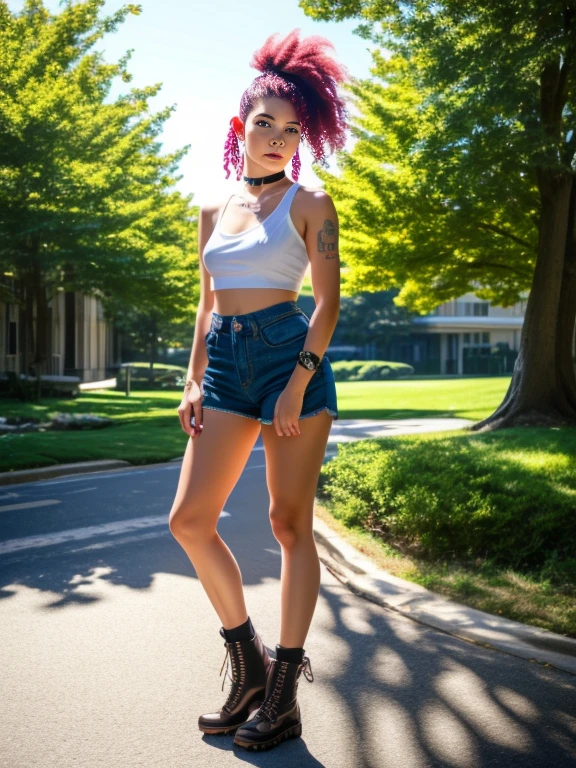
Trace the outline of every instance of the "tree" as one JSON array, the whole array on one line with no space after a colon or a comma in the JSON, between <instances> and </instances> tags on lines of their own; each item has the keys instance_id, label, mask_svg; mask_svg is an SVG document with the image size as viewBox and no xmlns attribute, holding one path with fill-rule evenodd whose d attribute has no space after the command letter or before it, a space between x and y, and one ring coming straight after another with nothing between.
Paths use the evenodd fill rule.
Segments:
<instances>
[{"instance_id":1,"label":"tree","mask_svg":"<svg viewBox=\"0 0 576 768\"><path fill-rule=\"evenodd\" d=\"M173 268L177 252L182 257L193 232L191 201L172 190L178 163L189 147L162 156L157 138L174 108L169 107L156 114L149 113L148 100L159 92L161 84L141 89L132 88L128 94L106 103L112 82L117 76L127 83L132 78L127 70L130 53L115 65L103 62L101 54L89 51L107 32L114 31L127 15L140 13L140 6L126 5L110 17L98 18L105 0L67 1L60 14L51 15L40 0L26 0L22 12L15 14L0 0L0 260L4 272L15 277L21 304L26 307L25 340L25 367L30 356L38 374L45 363L47 342L47 303L57 289L76 290L130 303L141 301L144 293L149 306L155 291L159 294L157 306L165 306L166 277ZM194 297L194 270L186 272L188 296ZM35 333L32 328L32 304L36 305Z\"/></svg>"},{"instance_id":2,"label":"tree","mask_svg":"<svg viewBox=\"0 0 576 768\"><path fill-rule=\"evenodd\" d=\"M498 410L472 428L480 430L520 425L576 425L576 383L572 351L576 312L576 187L574 183L576 136L574 129L576 4L572 2L444 2L440 3L302 0L301 5L310 16L322 19L356 17L364 21L355 31L391 51L390 59L375 51L373 75L383 81L354 83L351 89L363 114L355 130L359 141L352 153L339 155L344 170L341 181L317 171L344 210L342 230L346 229L346 216L357 221L352 248L350 281L379 288L403 284L397 302L422 312L467 290L507 306L529 291L520 349L508 391ZM365 245L364 264L359 269L361 245Z\"/></svg>"},{"instance_id":3,"label":"tree","mask_svg":"<svg viewBox=\"0 0 576 768\"><path fill-rule=\"evenodd\" d=\"M150 249L145 255L145 267L132 281L133 293L129 295L105 297L104 304L107 314L114 322L117 329L132 336L138 348L146 351L150 365L149 372L149 383L154 383L154 366L158 358L158 337L162 336L166 345L175 346L181 345L190 346L192 337L192 324L199 296L199 284L196 271L198 266L196 249L198 212L196 207L190 210L186 199L177 194L167 195L162 193L147 215L140 223L146 239L150 244Z\"/></svg>"}]
</instances>

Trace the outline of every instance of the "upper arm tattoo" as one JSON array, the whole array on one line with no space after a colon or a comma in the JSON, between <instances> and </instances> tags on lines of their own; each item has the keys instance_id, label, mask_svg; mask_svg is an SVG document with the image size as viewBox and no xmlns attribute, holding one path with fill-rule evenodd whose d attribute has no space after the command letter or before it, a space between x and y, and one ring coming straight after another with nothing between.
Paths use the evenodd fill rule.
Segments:
<instances>
[{"instance_id":1,"label":"upper arm tattoo","mask_svg":"<svg viewBox=\"0 0 576 768\"><path fill-rule=\"evenodd\" d=\"M326 252L326 259L338 257L335 229L334 223L330 220L326 219L322 228L319 232L318 230L317 241L318 252Z\"/></svg>"}]
</instances>

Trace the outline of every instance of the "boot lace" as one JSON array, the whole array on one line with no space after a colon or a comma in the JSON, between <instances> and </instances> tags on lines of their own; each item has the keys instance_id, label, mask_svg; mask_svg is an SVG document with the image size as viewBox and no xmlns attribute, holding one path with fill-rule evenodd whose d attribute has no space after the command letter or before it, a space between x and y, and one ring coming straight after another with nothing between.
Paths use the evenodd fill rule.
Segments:
<instances>
[{"instance_id":1,"label":"boot lace","mask_svg":"<svg viewBox=\"0 0 576 768\"><path fill-rule=\"evenodd\" d=\"M232 709L236 704L244 683L245 677L245 661L241 651L241 646L240 641L233 643L226 643L226 653L219 675L220 677L228 659L229 663L226 667L226 672L223 679L222 686L222 692L224 690L224 686L227 676L231 681L231 687L226 702L223 707L226 711ZM237 653L230 652L231 646L235 646Z\"/></svg>"},{"instance_id":2,"label":"boot lace","mask_svg":"<svg viewBox=\"0 0 576 768\"><path fill-rule=\"evenodd\" d=\"M278 705L289 662L275 660L274 663L278 671L276 677L274 687L257 712L256 717L266 718L272 724L277 720L278 714ZM295 691L296 691L299 674L303 673L306 679L310 682L314 681L310 660L308 656L304 656L303 661L299 667L295 683Z\"/></svg>"}]
</instances>

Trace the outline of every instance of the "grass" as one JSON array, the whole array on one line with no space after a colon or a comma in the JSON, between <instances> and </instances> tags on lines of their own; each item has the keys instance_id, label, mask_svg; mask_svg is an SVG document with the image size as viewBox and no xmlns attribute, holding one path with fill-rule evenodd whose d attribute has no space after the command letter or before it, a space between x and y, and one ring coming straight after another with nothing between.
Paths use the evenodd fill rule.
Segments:
<instances>
[{"instance_id":1,"label":"grass","mask_svg":"<svg viewBox=\"0 0 576 768\"><path fill-rule=\"evenodd\" d=\"M387 419L426 418L444 418L455 417L477 421L491 414L503 399L510 382L510 376L494 377L464 378L407 379L390 381L344 382L337 382L338 403L342 418Z\"/></svg>"},{"instance_id":2,"label":"grass","mask_svg":"<svg viewBox=\"0 0 576 768\"><path fill-rule=\"evenodd\" d=\"M51 431L0 436L0 472L51 465L58 463L106 458L124 460L137 464L168 460L183 455L188 438L181 429L176 412L182 394L178 391L133 390L129 397L121 391L107 390L93 390L82 393L77 399L46 399L37 404L11 399L0 400L0 415L46 418L55 413L93 413L114 419L116 425L104 429L65 433ZM385 382L337 382L337 388L340 419L388 419L438 417L456 417L478 420L490 414L501 401L509 383L509 377L498 378L413 380Z\"/></svg>"},{"instance_id":3,"label":"grass","mask_svg":"<svg viewBox=\"0 0 576 768\"><path fill-rule=\"evenodd\" d=\"M128 398L123 392L95 390L81 394L77 399L45 400L40 404L3 401L0 406L1 416L32 416L45 419L55 412L76 413L93 413L114 419L114 426L99 429L61 432L51 431L5 435L0 438L0 472L79 461L103 459L121 459L134 464L161 462L183 455L188 437L181 429L176 410L180 402L180 392L134 391Z\"/></svg>"},{"instance_id":4,"label":"grass","mask_svg":"<svg viewBox=\"0 0 576 768\"><path fill-rule=\"evenodd\" d=\"M484 561L481 566L471 564L421 561L397 552L375 535L360 527L349 528L335 517L329 500L316 501L315 514L345 540L368 557L378 566L394 576L416 583L451 600L488 613L524 623L576 639L576 589L555 587L545 580L541 581L536 577L493 566L489 561Z\"/></svg>"}]
</instances>

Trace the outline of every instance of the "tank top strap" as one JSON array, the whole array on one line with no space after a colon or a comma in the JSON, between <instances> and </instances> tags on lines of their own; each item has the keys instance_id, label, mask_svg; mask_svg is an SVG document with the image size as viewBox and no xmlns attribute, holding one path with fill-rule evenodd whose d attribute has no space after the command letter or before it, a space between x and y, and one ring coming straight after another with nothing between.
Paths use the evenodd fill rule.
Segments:
<instances>
[{"instance_id":1,"label":"tank top strap","mask_svg":"<svg viewBox=\"0 0 576 768\"><path fill-rule=\"evenodd\" d=\"M229 196L225 203L220 210L215 227L215 231L219 232L220 230L220 223L225 210L226 210L231 199L234 195L234 193Z\"/></svg>"},{"instance_id":2,"label":"tank top strap","mask_svg":"<svg viewBox=\"0 0 576 768\"><path fill-rule=\"evenodd\" d=\"M284 195L280 203L277 207L273 213L280 212L284 212L290 208L292 201L297 190L300 186L298 182L294 182L292 186Z\"/></svg>"}]
</instances>

